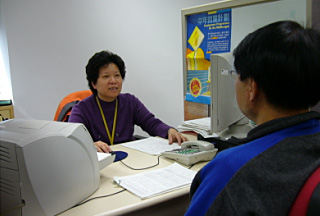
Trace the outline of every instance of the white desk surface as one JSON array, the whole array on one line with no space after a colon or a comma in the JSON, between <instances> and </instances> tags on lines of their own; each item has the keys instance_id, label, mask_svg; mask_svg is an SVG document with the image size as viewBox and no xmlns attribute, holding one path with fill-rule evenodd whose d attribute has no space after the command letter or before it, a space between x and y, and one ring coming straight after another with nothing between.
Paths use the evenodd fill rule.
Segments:
<instances>
[{"instance_id":1,"label":"white desk surface","mask_svg":"<svg viewBox=\"0 0 320 216\"><path fill-rule=\"evenodd\" d=\"M181 189L151 198L143 200L127 191L122 192L118 194L103 198L99 198L88 202L80 206L68 210L60 214L60 216L77 215L117 215L128 214L128 213L152 206L177 197L187 195L189 192L190 187ZM106 167L100 171L100 186L98 190L89 197L89 198L107 195L123 190L124 189L113 183L113 176L125 176L160 168L165 167L175 162L175 161L161 157L160 158L160 164L153 168L145 170L134 170L130 169L118 161ZM137 168L141 168L150 166L156 164L158 156L151 155L119 145L112 146L113 151L124 151L128 153L128 157L123 160L123 162L132 167ZM207 163L205 162L194 165L190 170L198 171ZM191 140L196 139L193 135L185 135Z\"/></svg>"}]
</instances>

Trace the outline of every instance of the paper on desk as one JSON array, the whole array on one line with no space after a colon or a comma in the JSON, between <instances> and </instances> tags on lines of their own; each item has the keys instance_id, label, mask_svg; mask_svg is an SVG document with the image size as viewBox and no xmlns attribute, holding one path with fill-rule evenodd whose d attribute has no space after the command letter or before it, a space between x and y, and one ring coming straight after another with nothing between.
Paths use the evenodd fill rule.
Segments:
<instances>
[{"instance_id":1,"label":"paper on desk","mask_svg":"<svg viewBox=\"0 0 320 216\"><path fill-rule=\"evenodd\" d=\"M202 135L205 138L213 137L217 137L219 136L215 133L210 133L211 129L211 125L210 121L211 121L210 117L207 117L203 118L185 121L180 125L176 128L181 132L188 131L193 131L197 133Z\"/></svg>"},{"instance_id":2,"label":"paper on desk","mask_svg":"<svg viewBox=\"0 0 320 216\"><path fill-rule=\"evenodd\" d=\"M114 181L119 185L142 199L145 199L172 191L186 187L190 185L196 173L196 172L188 169L176 163L175 163L167 167L156 170L149 171L133 175L121 177L114 177Z\"/></svg>"},{"instance_id":3,"label":"paper on desk","mask_svg":"<svg viewBox=\"0 0 320 216\"><path fill-rule=\"evenodd\" d=\"M137 150L153 155L159 155L163 152L165 151L169 151L175 149L182 148L176 143L174 143L170 145L168 144L168 140L161 138L154 137L150 137L148 138L139 140L127 143L121 144L122 145L129 148Z\"/></svg>"}]
</instances>

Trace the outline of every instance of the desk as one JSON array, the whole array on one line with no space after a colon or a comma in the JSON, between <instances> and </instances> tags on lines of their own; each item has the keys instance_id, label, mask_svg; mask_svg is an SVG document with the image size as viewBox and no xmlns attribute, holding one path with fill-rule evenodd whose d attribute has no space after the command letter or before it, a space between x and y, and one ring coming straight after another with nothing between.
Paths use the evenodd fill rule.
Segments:
<instances>
[{"instance_id":1,"label":"desk","mask_svg":"<svg viewBox=\"0 0 320 216\"><path fill-rule=\"evenodd\" d=\"M143 200L127 191L105 198L100 198L88 202L80 206L68 210L60 214L60 216L89 215L163 215L183 215L189 203L189 187L185 188L144 200ZM160 168L165 167L175 162L175 161L161 157L160 158L160 164L153 168L145 170L132 170L128 168L120 162L116 162L101 170L100 173L100 186L98 190L88 198L111 194L122 190L122 188L113 183L113 176L125 176ZM130 149L120 145L115 145L111 147L115 151L124 151L128 153L128 157L122 161L133 168L143 168L157 163L157 156L150 155L136 150ZM203 167L208 162L204 162L196 164L192 168L192 170L197 171ZM191 140L195 140L197 137L190 135L184 135Z\"/></svg>"}]
</instances>

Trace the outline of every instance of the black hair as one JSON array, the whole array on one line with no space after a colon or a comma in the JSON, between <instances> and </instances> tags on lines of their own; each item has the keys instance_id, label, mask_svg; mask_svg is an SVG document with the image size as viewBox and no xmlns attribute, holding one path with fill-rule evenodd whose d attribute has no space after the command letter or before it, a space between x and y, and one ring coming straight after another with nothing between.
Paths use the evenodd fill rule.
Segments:
<instances>
[{"instance_id":1,"label":"black hair","mask_svg":"<svg viewBox=\"0 0 320 216\"><path fill-rule=\"evenodd\" d=\"M97 90L93 88L92 83L96 84L97 80L99 76L99 72L101 68L102 67L111 63L114 63L119 69L121 76L124 81L126 72L125 68L125 64L123 60L117 55L109 51L102 51L94 54L89 60L87 65L86 66L86 76L90 90L96 95L97 94Z\"/></svg>"},{"instance_id":2,"label":"black hair","mask_svg":"<svg viewBox=\"0 0 320 216\"><path fill-rule=\"evenodd\" d=\"M309 108L317 104L320 99L320 33L313 29L306 29L296 22L290 21L280 21L268 25L257 30L245 37L233 52L235 59L234 66L242 81L250 77L256 81L259 89L263 91L266 96L268 102L273 105L287 109L296 110Z\"/></svg>"}]
</instances>

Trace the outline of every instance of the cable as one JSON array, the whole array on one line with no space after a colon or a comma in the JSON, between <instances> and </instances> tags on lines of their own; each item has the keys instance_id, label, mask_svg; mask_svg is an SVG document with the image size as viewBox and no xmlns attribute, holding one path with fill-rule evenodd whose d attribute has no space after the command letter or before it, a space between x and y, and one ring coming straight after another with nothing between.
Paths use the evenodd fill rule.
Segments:
<instances>
[{"instance_id":1,"label":"cable","mask_svg":"<svg viewBox=\"0 0 320 216\"><path fill-rule=\"evenodd\" d=\"M71 208L77 207L86 203L95 199L108 197L111 196L118 194L122 192L126 191L126 189L123 189L123 190L116 192L112 194L105 195L91 198L80 203L75 205L76 206L74 206Z\"/></svg>"},{"instance_id":2,"label":"cable","mask_svg":"<svg viewBox=\"0 0 320 216\"><path fill-rule=\"evenodd\" d=\"M20 201L23 202L9 209L5 210L0 213L0 216L8 215L8 213L18 208L21 208L25 206L25 201L24 200Z\"/></svg>"},{"instance_id":3,"label":"cable","mask_svg":"<svg viewBox=\"0 0 320 216\"><path fill-rule=\"evenodd\" d=\"M192 165L187 168L190 169L196 164L192 164Z\"/></svg>"},{"instance_id":4,"label":"cable","mask_svg":"<svg viewBox=\"0 0 320 216\"><path fill-rule=\"evenodd\" d=\"M158 159L158 160L157 164L147 167L143 168L134 168L126 164L121 160L119 160L122 164L129 168L133 170L143 170L147 169L152 168L160 164L159 158L163 155L159 155L157 159ZM192 164L192 165L187 168L190 169L196 164Z\"/></svg>"},{"instance_id":5,"label":"cable","mask_svg":"<svg viewBox=\"0 0 320 216\"><path fill-rule=\"evenodd\" d=\"M155 167L155 166L159 165L160 161L160 159L159 161L160 156L163 156L161 155L159 155L157 159L158 160L157 164L147 167L143 168L134 168L126 164L121 160L120 161L122 164L129 168L133 170L143 170Z\"/></svg>"}]
</instances>

